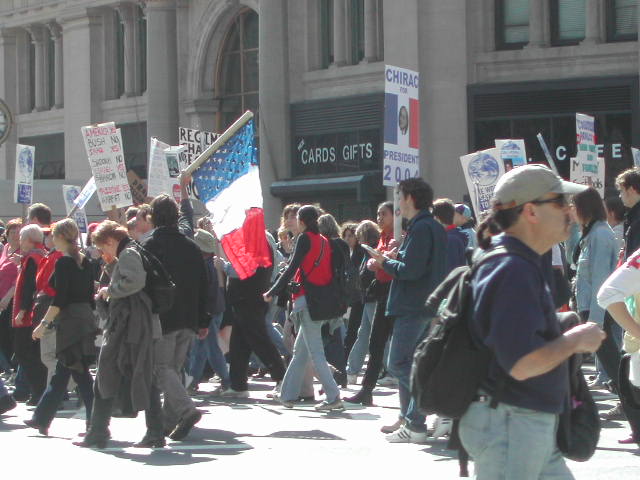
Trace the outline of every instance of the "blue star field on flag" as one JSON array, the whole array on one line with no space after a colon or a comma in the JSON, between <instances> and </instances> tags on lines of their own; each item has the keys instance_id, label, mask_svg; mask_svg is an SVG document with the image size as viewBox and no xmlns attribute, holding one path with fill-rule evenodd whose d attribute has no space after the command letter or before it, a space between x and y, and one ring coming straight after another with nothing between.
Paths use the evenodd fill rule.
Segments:
<instances>
[{"instance_id":1,"label":"blue star field on flag","mask_svg":"<svg viewBox=\"0 0 640 480\"><path fill-rule=\"evenodd\" d=\"M192 174L193 182L200 200L206 203L214 198L236 180L248 172L250 166L258 164L258 154L254 136L254 121L250 120Z\"/></svg>"}]
</instances>

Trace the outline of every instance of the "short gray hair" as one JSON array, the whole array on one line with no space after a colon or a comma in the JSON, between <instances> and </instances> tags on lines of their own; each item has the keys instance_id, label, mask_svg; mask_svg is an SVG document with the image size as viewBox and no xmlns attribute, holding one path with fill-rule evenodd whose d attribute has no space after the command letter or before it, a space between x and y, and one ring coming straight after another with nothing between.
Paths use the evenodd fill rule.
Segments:
<instances>
[{"instance_id":1,"label":"short gray hair","mask_svg":"<svg viewBox=\"0 0 640 480\"><path fill-rule=\"evenodd\" d=\"M36 224L30 224L23 227L20 231L20 239L27 238L35 243L42 243L44 238L43 230Z\"/></svg>"},{"instance_id":2,"label":"short gray hair","mask_svg":"<svg viewBox=\"0 0 640 480\"><path fill-rule=\"evenodd\" d=\"M324 235L326 238L331 239L340 238L340 230L338 225L335 219L332 214L325 213L318 218L318 226L320 234Z\"/></svg>"}]
</instances>

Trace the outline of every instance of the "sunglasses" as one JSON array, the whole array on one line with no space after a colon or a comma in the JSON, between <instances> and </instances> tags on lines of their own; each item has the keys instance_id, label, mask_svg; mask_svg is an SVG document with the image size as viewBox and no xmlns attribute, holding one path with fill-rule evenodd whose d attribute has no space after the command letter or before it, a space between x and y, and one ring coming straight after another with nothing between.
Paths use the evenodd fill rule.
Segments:
<instances>
[{"instance_id":1,"label":"sunglasses","mask_svg":"<svg viewBox=\"0 0 640 480\"><path fill-rule=\"evenodd\" d=\"M537 205L550 204L554 204L561 208L567 207L569 204L568 200L565 195L561 195L545 200L536 200L529 202Z\"/></svg>"}]
</instances>

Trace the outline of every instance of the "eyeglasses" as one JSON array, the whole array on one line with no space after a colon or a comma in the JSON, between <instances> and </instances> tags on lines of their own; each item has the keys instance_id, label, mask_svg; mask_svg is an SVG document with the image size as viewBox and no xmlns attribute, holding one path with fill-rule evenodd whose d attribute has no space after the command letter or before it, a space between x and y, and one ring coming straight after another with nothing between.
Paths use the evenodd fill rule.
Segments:
<instances>
[{"instance_id":1,"label":"eyeglasses","mask_svg":"<svg viewBox=\"0 0 640 480\"><path fill-rule=\"evenodd\" d=\"M560 195L558 196L544 200L535 200L528 202L537 205L550 204L554 204L560 208L568 207L569 203L565 195Z\"/></svg>"}]
</instances>

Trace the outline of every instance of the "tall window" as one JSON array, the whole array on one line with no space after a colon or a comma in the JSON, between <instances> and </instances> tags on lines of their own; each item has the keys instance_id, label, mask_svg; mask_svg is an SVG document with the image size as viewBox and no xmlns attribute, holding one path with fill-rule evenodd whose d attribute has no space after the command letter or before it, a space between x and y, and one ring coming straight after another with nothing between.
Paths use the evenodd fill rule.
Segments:
<instances>
[{"instance_id":1,"label":"tall window","mask_svg":"<svg viewBox=\"0 0 640 480\"><path fill-rule=\"evenodd\" d=\"M495 18L496 48L500 50L517 49L521 48L529 42L529 0L496 0Z\"/></svg>"},{"instance_id":2,"label":"tall window","mask_svg":"<svg viewBox=\"0 0 640 480\"><path fill-rule=\"evenodd\" d=\"M28 112L31 112L35 110L36 102L35 103L36 91L36 81L35 77L36 63L35 46L33 38L31 34L27 34L27 44L29 67L28 76L29 74L29 96L27 106Z\"/></svg>"},{"instance_id":3,"label":"tall window","mask_svg":"<svg viewBox=\"0 0 640 480\"><path fill-rule=\"evenodd\" d=\"M364 0L350 0L349 8L350 7L349 17L351 26L350 30L351 34L351 64L357 64L364 59L365 53L364 48L365 50L364 21Z\"/></svg>"},{"instance_id":4,"label":"tall window","mask_svg":"<svg viewBox=\"0 0 640 480\"><path fill-rule=\"evenodd\" d=\"M138 53L137 57L138 61L139 83L139 91L142 95L147 89L147 23L145 15L144 17L144 12L141 7L138 7L138 13L137 17L138 25Z\"/></svg>"},{"instance_id":5,"label":"tall window","mask_svg":"<svg viewBox=\"0 0 640 480\"><path fill-rule=\"evenodd\" d=\"M607 33L608 41L634 41L638 39L638 22L637 18L638 12L637 0L607 0Z\"/></svg>"},{"instance_id":6,"label":"tall window","mask_svg":"<svg viewBox=\"0 0 640 480\"><path fill-rule=\"evenodd\" d=\"M573 45L577 44L585 38L585 25L586 11L585 0L552 0L551 5L551 23L552 45Z\"/></svg>"},{"instance_id":7,"label":"tall window","mask_svg":"<svg viewBox=\"0 0 640 480\"><path fill-rule=\"evenodd\" d=\"M54 40L51 35L47 34L46 37L47 53L47 61L48 89L48 98L49 108L52 109L55 104L55 53L55 44Z\"/></svg>"},{"instance_id":8,"label":"tall window","mask_svg":"<svg viewBox=\"0 0 640 480\"><path fill-rule=\"evenodd\" d=\"M116 48L115 53L115 97L119 98L123 96L125 92L125 61L124 28L124 24L119 12L115 11L115 44Z\"/></svg>"},{"instance_id":9,"label":"tall window","mask_svg":"<svg viewBox=\"0 0 640 480\"><path fill-rule=\"evenodd\" d=\"M321 33L320 37L321 45L321 68L327 68L334 61L333 38L333 0L320 0L320 29Z\"/></svg>"},{"instance_id":10,"label":"tall window","mask_svg":"<svg viewBox=\"0 0 640 480\"><path fill-rule=\"evenodd\" d=\"M257 13L249 9L244 9L236 18L232 24L226 37L221 57L221 67L218 74L218 81L220 97L221 116L218 121L218 127L220 132L232 124L245 110L252 110L256 116L256 126L258 122L257 117L259 104L258 99L259 82L258 69L258 47L259 35Z\"/></svg>"}]
</instances>

